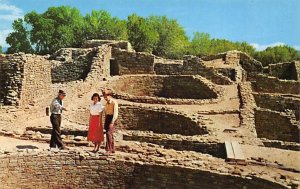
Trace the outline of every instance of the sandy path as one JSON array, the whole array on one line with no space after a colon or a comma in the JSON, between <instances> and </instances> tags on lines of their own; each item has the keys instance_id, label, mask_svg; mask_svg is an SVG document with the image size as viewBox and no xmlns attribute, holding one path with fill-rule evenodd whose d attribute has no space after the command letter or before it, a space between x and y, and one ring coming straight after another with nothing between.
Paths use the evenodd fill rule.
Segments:
<instances>
[{"instance_id":1,"label":"sandy path","mask_svg":"<svg viewBox=\"0 0 300 189\"><path fill-rule=\"evenodd\" d=\"M27 140L21 140L8 137L6 137L0 136L0 149L12 150L25 149L49 149L49 144L45 143L41 143Z\"/></svg>"}]
</instances>

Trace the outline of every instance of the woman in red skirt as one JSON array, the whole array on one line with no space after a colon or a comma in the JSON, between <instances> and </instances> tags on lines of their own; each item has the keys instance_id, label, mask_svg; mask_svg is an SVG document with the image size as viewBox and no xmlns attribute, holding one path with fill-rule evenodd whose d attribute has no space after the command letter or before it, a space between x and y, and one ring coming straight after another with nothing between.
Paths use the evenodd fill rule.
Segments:
<instances>
[{"instance_id":1,"label":"woman in red skirt","mask_svg":"<svg viewBox=\"0 0 300 189\"><path fill-rule=\"evenodd\" d=\"M104 140L104 136L102 122L102 112L104 108L102 104L100 102L100 97L98 93L94 93L91 99L92 99L93 102L92 103L90 106L90 118L88 134L87 138L89 142L90 141L93 142L95 146L93 152L98 152L101 144Z\"/></svg>"}]
</instances>

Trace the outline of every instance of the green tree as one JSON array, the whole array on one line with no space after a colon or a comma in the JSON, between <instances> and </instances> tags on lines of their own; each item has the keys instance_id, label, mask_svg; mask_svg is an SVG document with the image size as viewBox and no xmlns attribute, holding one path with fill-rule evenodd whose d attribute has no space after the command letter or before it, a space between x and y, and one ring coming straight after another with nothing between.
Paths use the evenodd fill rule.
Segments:
<instances>
[{"instance_id":1,"label":"green tree","mask_svg":"<svg viewBox=\"0 0 300 189\"><path fill-rule=\"evenodd\" d=\"M250 45L246 42L234 42L224 39L211 39L209 34L208 33L204 33L196 32L193 37L190 43L190 45L188 49L188 53L191 54L201 56L220 53L232 50L237 50L245 52L249 54L249 55L253 55L255 51L254 47Z\"/></svg>"},{"instance_id":2,"label":"green tree","mask_svg":"<svg viewBox=\"0 0 300 189\"><path fill-rule=\"evenodd\" d=\"M20 18L16 20L15 20L12 25L13 31L14 32L10 33L6 39L6 42L11 46L7 49L7 53L23 52L26 53L32 53L33 51L30 41L29 36L29 31L22 21L24 20Z\"/></svg>"},{"instance_id":3,"label":"green tree","mask_svg":"<svg viewBox=\"0 0 300 189\"><path fill-rule=\"evenodd\" d=\"M196 34L195 32L188 48L188 52L189 54L201 56L210 54L210 50L211 42L210 35L208 33L204 33L196 32Z\"/></svg>"},{"instance_id":4,"label":"green tree","mask_svg":"<svg viewBox=\"0 0 300 189\"><path fill-rule=\"evenodd\" d=\"M3 53L2 46L0 44L0 54Z\"/></svg>"},{"instance_id":5,"label":"green tree","mask_svg":"<svg viewBox=\"0 0 300 189\"><path fill-rule=\"evenodd\" d=\"M239 46L238 50L245 52L252 56L256 53L254 52L256 52L254 47L246 42L242 42L242 43L237 42L238 46Z\"/></svg>"},{"instance_id":6,"label":"green tree","mask_svg":"<svg viewBox=\"0 0 300 189\"><path fill-rule=\"evenodd\" d=\"M32 29L30 33L30 40L35 46L37 53L45 54L46 53L51 53L61 48L66 47L76 47L80 46L83 40L82 35L83 37L84 20L79 10L75 8L71 8L67 6L62 6L58 7L50 7L47 11L42 14L39 14L34 11L29 13L25 15L25 21L31 25Z\"/></svg>"},{"instance_id":7,"label":"green tree","mask_svg":"<svg viewBox=\"0 0 300 189\"><path fill-rule=\"evenodd\" d=\"M102 10L98 11L94 10L90 13L92 14L87 14L84 19L85 21L85 38L88 39L105 39L122 40L126 40L127 38L127 33L126 22L125 20L121 20L116 17L112 17L111 14L106 11Z\"/></svg>"},{"instance_id":8,"label":"green tree","mask_svg":"<svg viewBox=\"0 0 300 189\"><path fill-rule=\"evenodd\" d=\"M152 52L154 48L159 40L159 35L157 31L155 29L146 19L135 14L131 14L133 15L128 16L127 26L128 38L135 50L141 52Z\"/></svg>"},{"instance_id":9,"label":"green tree","mask_svg":"<svg viewBox=\"0 0 300 189\"><path fill-rule=\"evenodd\" d=\"M173 19L169 19L165 16L151 16L146 19L150 26L151 24L157 32L159 36L158 43L154 46L153 53L156 55L164 57L173 58L180 58L187 52L185 52L187 47L189 43L188 38L183 28L177 21Z\"/></svg>"},{"instance_id":10,"label":"green tree","mask_svg":"<svg viewBox=\"0 0 300 189\"><path fill-rule=\"evenodd\" d=\"M268 48L262 51L257 52L254 54L254 58L262 62L264 66L267 66L268 64L272 64L280 62L286 62L294 60L300 60L300 52L295 49L289 46L285 45L281 46L269 47Z\"/></svg>"}]
</instances>

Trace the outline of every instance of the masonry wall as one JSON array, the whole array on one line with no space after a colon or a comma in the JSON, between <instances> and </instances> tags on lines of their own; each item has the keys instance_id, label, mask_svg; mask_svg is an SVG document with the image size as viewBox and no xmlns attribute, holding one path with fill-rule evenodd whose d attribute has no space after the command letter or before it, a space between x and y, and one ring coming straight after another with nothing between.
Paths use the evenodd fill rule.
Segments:
<instances>
[{"instance_id":1,"label":"masonry wall","mask_svg":"<svg viewBox=\"0 0 300 189\"><path fill-rule=\"evenodd\" d=\"M111 52L111 47L108 45L103 45L93 49L94 55L92 59L91 68L90 66L89 72L85 80L89 82L94 82L92 81L98 82L104 78L110 76L110 60L112 55Z\"/></svg>"},{"instance_id":2,"label":"masonry wall","mask_svg":"<svg viewBox=\"0 0 300 189\"><path fill-rule=\"evenodd\" d=\"M258 61L251 57L245 53L239 53L239 59L240 59L239 63L242 68L247 72L247 80L251 81L255 81L257 74L259 74L263 72L263 67L261 63L261 62Z\"/></svg>"},{"instance_id":3,"label":"masonry wall","mask_svg":"<svg viewBox=\"0 0 300 189\"><path fill-rule=\"evenodd\" d=\"M0 53L0 103L3 104L4 102L4 98L6 93L5 92L5 88L6 74L8 62L5 61L6 57L5 55L1 55Z\"/></svg>"},{"instance_id":4,"label":"masonry wall","mask_svg":"<svg viewBox=\"0 0 300 189\"><path fill-rule=\"evenodd\" d=\"M51 89L51 67L50 62L43 57L37 56L33 56L27 55L26 61L24 65L24 70L22 84L20 94L20 105L22 106L26 106L29 104L34 104L45 97L47 95L48 95Z\"/></svg>"},{"instance_id":5,"label":"masonry wall","mask_svg":"<svg viewBox=\"0 0 300 189\"><path fill-rule=\"evenodd\" d=\"M189 135L196 135L207 134L208 132L207 128L203 127L191 118L178 113L160 109L161 110L152 109L143 107L125 106L121 105L120 108L120 113L119 117L118 128L130 130L152 131L156 133L176 134Z\"/></svg>"},{"instance_id":6,"label":"masonry wall","mask_svg":"<svg viewBox=\"0 0 300 189\"><path fill-rule=\"evenodd\" d=\"M161 63L156 63L154 66L155 73L159 75L181 75L183 71L183 64L181 63L167 63L169 64Z\"/></svg>"},{"instance_id":7,"label":"masonry wall","mask_svg":"<svg viewBox=\"0 0 300 189\"><path fill-rule=\"evenodd\" d=\"M77 153L71 152L70 153L60 154L30 155L1 157L0 185L2 189L21 188L37 188L46 189L51 188L56 189L60 188L64 189L75 188L81 189L82 188L125 188L131 175L134 170L134 167L132 163L127 165L123 162L114 162L108 161L104 156L102 159L94 158L85 159Z\"/></svg>"},{"instance_id":8,"label":"masonry wall","mask_svg":"<svg viewBox=\"0 0 300 189\"><path fill-rule=\"evenodd\" d=\"M254 88L256 92L276 93L291 94L300 94L300 81L286 80L281 80L275 77L273 77L267 76L260 74L256 76L256 81L254 84Z\"/></svg>"},{"instance_id":9,"label":"masonry wall","mask_svg":"<svg viewBox=\"0 0 300 189\"><path fill-rule=\"evenodd\" d=\"M97 40L88 40L83 43L82 48L92 48L104 45L105 44L110 46L114 48L118 48L123 49L129 51L134 51L131 45L128 41L124 41L108 40L99 40L95 39Z\"/></svg>"},{"instance_id":10,"label":"masonry wall","mask_svg":"<svg viewBox=\"0 0 300 189\"><path fill-rule=\"evenodd\" d=\"M3 72L2 79L2 86L3 92L2 90L3 101L5 105L19 105L20 93L22 82L22 74L24 71L24 62L25 62L22 57L25 55L20 53L18 54L10 55L6 55L5 57L5 61L2 62L2 68Z\"/></svg>"},{"instance_id":11,"label":"masonry wall","mask_svg":"<svg viewBox=\"0 0 300 189\"><path fill-rule=\"evenodd\" d=\"M52 55L50 56L50 60L54 60L52 62L52 69L51 73L52 77L52 82L55 83L60 83L79 80L81 79L85 79L90 69L92 62L92 60L96 53L96 51L90 48L91 49L84 49L68 48L64 48L59 50Z\"/></svg>"},{"instance_id":12,"label":"masonry wall","mask_svg":"<svg viewBox=\"0 0 300 189\"><path fill-rule=\"evenodd\" d=\"M295 68L297 76L297 79L299 82L300 78L300 61L295 61Z\"/></svg>"},{"instance_id":13,"label":"masonry wall","mask_svg":"<svg viewBox=\"0 0 300 189\"><path fill-rule=\"evenodd\" d=\"M173 63L167 63L159 61L155 64L155 70L156 74L163 75L196 75L198 74L211 80L217 84L229 84L233 81L239 82L244 81L248 79L254 81L256 74L261 73L263 69L262 64L243 52L235 51L230 51L228 52L222 53L214 55L199 57L187 55L183 57L183 64L174 61ZM211 66L206 66L205 64L209 65Z\"/></svg>"},{"instance_id":14,"label":"masonry wall","mask_svg":"<svg viewBox=\"0 0 300 189\"><path fill-rule=\"evenodd\" d=\"M280 79L293 80L298 80L298 78L296 68L296 64L300 64L300 62L295 62L296 61L292 62L281 63L273 64L269 64L269 75L275 77L276 77Z\"/></svg>"},{"instance_id":15,"label":"masonry wall","mask_svg":"<svg viewBox=\"0 0 300 189\"><path fill-rule=\"evenodd\" d=\"M113 66L116 69L117 75L136 74L154 74L154 55L146 53L138 52L132 52L120 49L121 48L113 48L112 51L112 58L114 59L113 63L117 64Z\"/></svg>"},{"instance_id":16,"label":"masonry wall","mask_svg":"<svg viewBox=\"0 0 300 189\"><path fill-rule=\"evenodd\" d=\"M208 79L217 84L225 85L232 84L232 82L229 78L218 73L217 72L214 68L210 67L206 67L202 62L202 61L199 57L193 56L184 56L183 59L183 69L182 74L185 75L200 75Z\"/></svg>"},{"instance_id":17,"label":"masonry wall","mask_svg":"<svg viewBox=\"0 0 300 189\"><path fill-rule=\"evenodd\" d=\"M49 61L45 57L41 56L28 54L19 53L15 54L6 55L5 60L1 64L2 69L3 73L1 78L2 98L5 105L28 106L26 105L33 104L39 100L43 98L43 96L48 94L50 90L51 80L51 66Z\"/></svg>"},{"instance_id":18,"label":"masonry wall","mask_svg":"<svg viewBox=\"0 0 300 189\"><path fill-rule=\"evenodd\" d=\"M169 98L199 99L204 99L217 98L218 94L217 90L214 85L209 82L205 83L206 80L201 80L194 76L149 76L144 75L140 76L130 76L122 77L118 80L112 83L112 88L117 92L122 92L130 94L137 96L155 96Z\"/></svg>"},{"instance_id":19,"label":"masonry wall","mask_svg":"<svg viewBox=\"0 0 300 189\"><path fill-rule=\"evenodd\" d=\"M226 188L233 189L239 189L243 188L252 189L287 189L288 187L280 184L255 177L247 179L236 176L225 174L221 174L204 170L185 168L177 166L150 164L143 164L132 161L120 160L114 160L108 157L85 155L71 151L63 153L32 153L20 155L19 154L11 155L2 155L0 163L1 170L0 175L0 184L2 189L21 188L41 188L54 189L61 188L63 189L72 188L139 188L143 189L166 188L186 188L197 189L201 188L220 189Z\"/></svg>"},{"instance_id":20,"label":"masonry wall","mask_svg":"<svg viewBox=\"0 0 300 189\"><path fill-rule=\"evenodd\" d=\"M153 133L149 134L149 133L141 135L139 134L133 133L129 133L131 134L123 134L123 138L124 140L135 141L145 142L160 145L167 149L173 149L181 151L194 151L199 152L205 154L209 154L215 157L221 158L225 158L226 155L224 143L217 141L203 140L199 137L198 136L199 140L196 140L186 139L182 137L178 138L179 137L174 137L171 135L161 135Z\"/></svg>"},{"instance_id":21,"label":"masonry wall","mask_svg":"<svg viewBox=\"0 0 300 189\"><path fill-rule=\"evenodd\" d=\"M300 98L293 97L289 97L278 95L267 94L259 93L255 93L253 94L257 105L258 106L262 108L271 109L271 110L283 112L287 110L287 109L295 111L295 115L298 120L300 119Z\"/></svg>"},{"instance_id":22,"label":"masonry wall","mask_svg":"<svg viewBox=\"0 0 300 189\"><path fill-rule=\"evenodd\" d=\"M273 140L279 140L293 142L300 142L300 127L299 122L296 121L294 115L291 115L283 112L279 112L273 111L266 109L259 109L259 108L255 110L255 124L256 130L258 137L263 138L265 138Z\"/></svg>"}]
</instances>

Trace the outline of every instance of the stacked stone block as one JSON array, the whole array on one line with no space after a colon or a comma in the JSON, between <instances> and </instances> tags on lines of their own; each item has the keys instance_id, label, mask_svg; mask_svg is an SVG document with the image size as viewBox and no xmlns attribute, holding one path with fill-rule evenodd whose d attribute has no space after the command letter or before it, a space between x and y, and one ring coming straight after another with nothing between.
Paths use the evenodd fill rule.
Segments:
<instances>
[{"instance_id":1,"label":"stacked stone block","mask_svg":"<svg viewBox=\"0 0 300 189\"><path fill-rule=\"evenodd\" d=\"M300 142L300 126L299 122L296 121L294 114L281 112L272 111L267 109L257 108L255 111L255 122L257 133L259 138L265 138L273 140L279 140L291 142Z\"/></svg>"},{"instance_id":2,"label":"stacked stone block","mask_svg":"<svg viewBox=\"0 0 300 189\"><path fill-rule=\"evenodd\" d=\"M122 105L120 108L120 112L118 128L130 130L152 131L156 133L176 134L187 135L199 135L208 134L208 130L205 126L201 126L199 121L198 123L196 118L192 118L179 113L161 108L155 108L157 109L142 107L130 106L126 106Z\"/></svg>"},{"instance_id":3,"label":"stacked stone block","mask_svg":"<svg viewBox=\"0 0 300 189\"><path fill-rule=\"evenodd\" d=\"M288 80L282 80L275 77L267 76L262 74L258 74L256 77L256 81L254 84L254 88L256 92L269 93L273 93L292 94L299 95L300 93L300 81Z\"/></svg>"},{"instance_id":4,"label":"stacked stone block","mask_svg":"<svg viewBox=\"0 0 300 189\"><path fill-rule=\"evenodd\" d=\"M291 80L299 80L297 73L296 67L300 65L300 62L294 61L292 62L280 63L274 64L270 64L268 65L269 73L267 73L271 76L276 77L280 79Z\"/></svg>"},{"instance_id":5,"label":"stacked stone block","mask_svg":"<svg viewBox=\"0 0 300 189\"><path fill-rule=\"evenodd\" d=\"M112 51L112 56L115 61L115 66L113 67L117 67L117 69L118 75L135 74L154 74L154 60L155 56L151 54L147 53L139 52L132 52L128 51L118 48L113 48Z\"/></svg>"}]
</instances>

